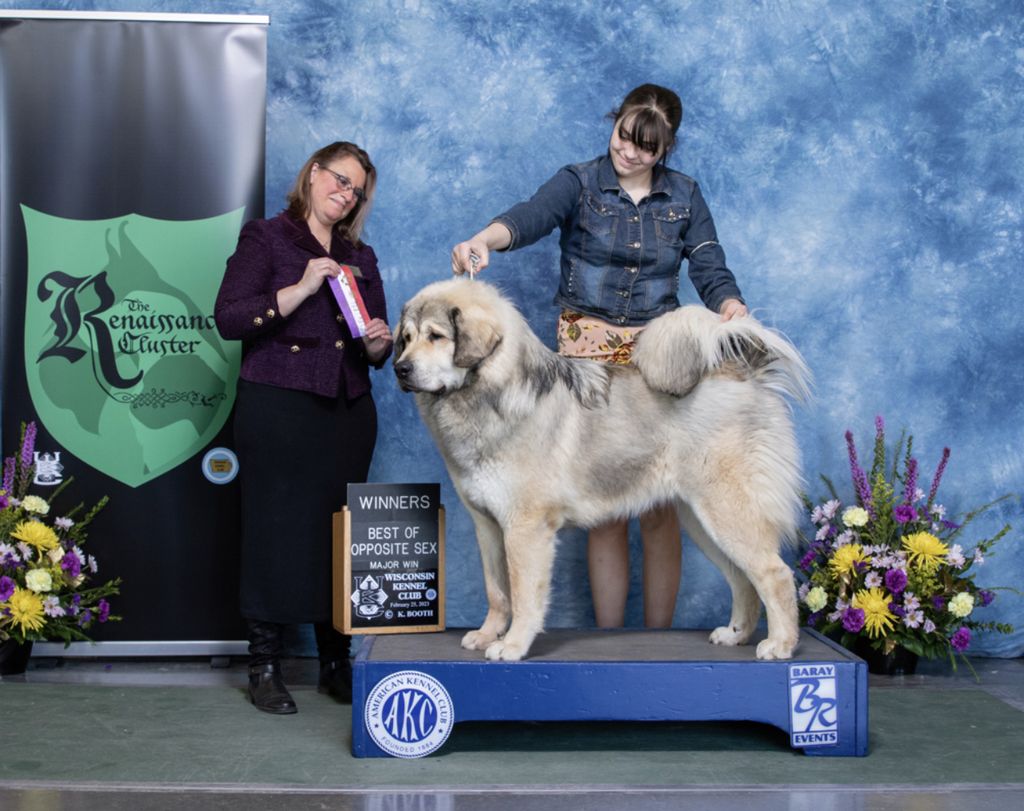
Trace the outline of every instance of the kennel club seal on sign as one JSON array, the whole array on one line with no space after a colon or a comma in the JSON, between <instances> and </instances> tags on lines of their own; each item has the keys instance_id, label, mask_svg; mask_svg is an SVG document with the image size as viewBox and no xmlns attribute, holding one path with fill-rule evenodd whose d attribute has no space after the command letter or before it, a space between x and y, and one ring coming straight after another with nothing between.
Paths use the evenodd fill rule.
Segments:
<instances>
[{"instance_id":1,"label":"kennel club seal on sign","mask_svg":"<svg viewBox=\"0 0 1024 811\"><path fill-rule=\"evenodd\" d=\"M24 343L25 372L33 405L49 433L66 449L96 469L130 487L140 487L192 457L215 437L231 413L240 361L240 343L221 340L211 311L226 260L236 243L244 209L201 220L167 221L131 214L108 220L70 220L22 207L29 253Z\"/></svg>"},{"instance_id":2,"label":"kennel club seal on sign","mask_svg":"<svg viewBox=\"0 0 1024 811\"><path fill-rule=\"evenodd\" d=\"M375 744L386 753L395 757L412 759L426 756L441 747L449 736L454 720L453 704L448 691L437 679L423 672L408 670L391 674L377 683L370 692L364 708L365 726Z\"/></svg>"}]
</instances>

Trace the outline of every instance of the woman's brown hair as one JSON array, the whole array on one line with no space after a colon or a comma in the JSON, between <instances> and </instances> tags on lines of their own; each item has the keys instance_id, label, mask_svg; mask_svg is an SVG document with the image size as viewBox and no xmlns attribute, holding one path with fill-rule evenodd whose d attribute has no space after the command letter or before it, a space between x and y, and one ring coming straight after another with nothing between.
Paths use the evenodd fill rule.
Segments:
<instances>
[{"instance_id":1,"label":"woman's brown hair","mask_svg":"<svg viewBox=\"0 0 1024 811\"><path fill-rule=\"evenodd\" d=\"M619 107L610 112L609 116L619 128L619 137L634 143L642 150L661 155L660 159L663 163L676 144L676 134L681 122L683 111L681 100L675 92L667 88L653 84L643 84L629 92ZM628 119L628 127L623 123Z\"/></svg>"},{"instance_id":2,"label":"woman's brown hair","mask_svg":"<svg viewBox=\"0 0 1024 811\"><path fill-rule=\"evenodd\" d=\"M339 141L326 146L318 150L309 157L298 174L291 190L287 195L288 211L294 218L305 220L311 209L310 186L312 165L317 164L326 168L330 162L345 157L351 157L357 161L366 173L363 199L358 201L350 213L334 227L336 232L356 245L360 244L360 236L372 203L376 182L376 170L366 151L351 142Z\"/></svg>"}]
</instances>

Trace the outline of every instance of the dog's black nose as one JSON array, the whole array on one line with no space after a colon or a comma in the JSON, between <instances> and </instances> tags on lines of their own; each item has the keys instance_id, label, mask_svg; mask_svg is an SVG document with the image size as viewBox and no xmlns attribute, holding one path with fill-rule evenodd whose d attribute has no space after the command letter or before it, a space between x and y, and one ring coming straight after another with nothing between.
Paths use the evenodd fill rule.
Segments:
<instances>
[{"instance_id":1,"label":"dog's black nose","mask_svg":"<svg viewBox=\"0 0 1024 811\"><path fill-rule=\"evenodd\" d=\"M394 373L398 379L403 380L407 378L411 374L413 367L411 362L407 361L402 361L394 364Z\"/></svg>"}]
</instances>

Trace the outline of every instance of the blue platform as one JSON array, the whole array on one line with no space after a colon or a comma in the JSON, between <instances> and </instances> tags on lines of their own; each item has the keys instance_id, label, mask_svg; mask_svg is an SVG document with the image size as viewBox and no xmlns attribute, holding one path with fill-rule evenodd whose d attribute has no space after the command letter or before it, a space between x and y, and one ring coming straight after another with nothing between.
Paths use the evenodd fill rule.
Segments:
<instances>
[{"instance_id":1,"label":"blue platform","mask_svg":"<svg viewBox=\"0 0 1024 811\"><path fill-rule=\"evenodd\" d=\"M868 733L867 665L860 658L812 631L805 630L793 660L760 662L754 658L754 645L729 648L709 644L707 631L661 630L552 630L537 638L527 660L519 662L488 662L479 651L465 651L459 646L463 631L366 637L354 663L352 751L356 757L420 757L442 748L455 724L464 721L749 721L773 725L788 733L792 747L817 756L866 756Z\"/></svg>"}]
</instances>

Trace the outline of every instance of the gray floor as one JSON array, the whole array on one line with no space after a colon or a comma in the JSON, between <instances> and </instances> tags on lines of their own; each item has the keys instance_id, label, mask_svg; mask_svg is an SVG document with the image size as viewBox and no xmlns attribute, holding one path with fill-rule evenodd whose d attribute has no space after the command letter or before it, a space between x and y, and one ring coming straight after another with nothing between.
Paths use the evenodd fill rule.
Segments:
<instances>
[{"instance_id":1,"label":"gray floor","mask_svg":"<svg viewBox=\"0 0 1024 811\"><path fill-rule=\"evenodd\" d=\"M816 811L882 811L911 808L915 811L946 811L972 809L999 811L1024 807L1024 784L938 784L925 790L918 786L714 786L646 787L605 785L589 787L548 785L531 787L490 785L450 788L346 790L268 786L124 784L71 784L0 781L0 810L13 811L44 809L219 809L371 809L379 811L537 811L577 809L647 811L666 809L780 809ZM208 660L112 660L66 659L59 662L36 662L23 678L35 683L121 685L224 686L243 687L247 676L243 660ZM1024 660L974 659L980 682L963 666L955 674L943 666L925 662L914 677L871 677L871 689L917 690L940 689L981 690L1024 712ZM286 662L286 680L298 686L315 684L316 662L304 658Z\"/></svg>"}]
</instances>

